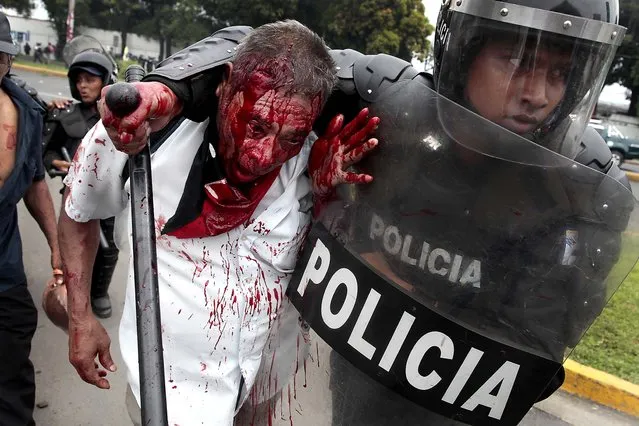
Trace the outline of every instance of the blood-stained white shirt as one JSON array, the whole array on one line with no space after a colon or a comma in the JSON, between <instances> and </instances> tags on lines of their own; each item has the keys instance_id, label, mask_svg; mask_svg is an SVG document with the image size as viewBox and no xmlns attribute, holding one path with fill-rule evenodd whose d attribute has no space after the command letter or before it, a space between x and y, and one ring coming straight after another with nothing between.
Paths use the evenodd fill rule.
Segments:
<instances>
[{"instance_id":1,"label":"blood-stained white shirt","mask_svg":"<svg viewBox=\"0 0 639 426\"><path fill-rule=\"evenodd\" d=\"M284 164L279 175L247 223L219 236L185 239L160 234L165 222L174 215L183 192L193 160L201 145L208 122L197 123L185 119L152 156L153 196L156 228L158 269L169 423L184 425L232 425L242 376L244 380L240 404L251 394L253 404L270 398L287 383L306 356L308 349L308 334L299 322L299 315L284 295L310 222L309 205L310 184L304 173L310 149L308 140L299 154ZM64 183L71 189L64 208L69 217L79 222L117 216L117 224L128 223L128 235L131 235L129 196L129 182L123 182L123 172L128 156L115 149L100 121L84 138ZM131 256L124 310L120 326L120 344L131 387L139 403L140 399L133 264Z\"/></svg>"}]
</instances>

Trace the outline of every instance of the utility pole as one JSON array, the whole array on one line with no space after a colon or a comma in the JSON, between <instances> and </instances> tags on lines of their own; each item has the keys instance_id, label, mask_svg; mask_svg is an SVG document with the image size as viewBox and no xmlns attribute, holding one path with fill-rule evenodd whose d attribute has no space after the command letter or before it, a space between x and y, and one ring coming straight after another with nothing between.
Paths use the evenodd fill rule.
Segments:
<instances>
[{"instance_id":1,"label":"utility pole","mask_svg":"<svg viewBox=\"0 0 639 426\"><path fill-rule=\"evenodd\" d=\"M68 3L68 14L66 23L67 27L66 36L66 42L69 42L74 36L74 16L75 0L69 0Z\"/></svg>"}]
</instances>

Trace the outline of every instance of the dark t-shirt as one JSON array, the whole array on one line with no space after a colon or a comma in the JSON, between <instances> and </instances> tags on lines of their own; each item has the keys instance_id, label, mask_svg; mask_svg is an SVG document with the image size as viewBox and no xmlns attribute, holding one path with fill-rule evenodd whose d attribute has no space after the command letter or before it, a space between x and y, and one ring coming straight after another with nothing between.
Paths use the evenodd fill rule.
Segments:
<instances>
[{"instance_id":1,"label":"dark t-shirt","mask_svg":"<svg viewBox=\"0 0 639 426\"><path fill-rule=\"evenodd\" d=\"M4 291L16 286L27 283L23 264L21 240L18 225L17 205L33 182L44 179L44 169L42 161L41 143L42 127L42 110L26 92L9 79L5 78L2 82L1 87L9 96L17 107L19 119L17 149L14 169L5 183L0 189L0 291Z\"/></svg>"}]
</instances>

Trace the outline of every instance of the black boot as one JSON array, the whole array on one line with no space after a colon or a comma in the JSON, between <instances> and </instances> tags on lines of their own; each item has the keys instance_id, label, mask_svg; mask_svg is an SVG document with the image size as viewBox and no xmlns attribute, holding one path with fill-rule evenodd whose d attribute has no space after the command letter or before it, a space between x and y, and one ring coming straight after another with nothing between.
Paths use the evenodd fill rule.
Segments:
<instances>
[{"instance_id":1,"label":"black boot","mask_svg":"<svg viewBox=\"0 0 639 426\"><path fill-rule=\"evenodd\" d=\"M98 249L93 269L91 292L91 302L93 311L95 315L101 318L109 318L112 313L112 308L110 299L108 293L108 289L117 263L119 250L115 247L113 239L114 218L105 219L100 221L100 226L109 246L105 247L101 244Z\"/></svg>"}]
</instances>

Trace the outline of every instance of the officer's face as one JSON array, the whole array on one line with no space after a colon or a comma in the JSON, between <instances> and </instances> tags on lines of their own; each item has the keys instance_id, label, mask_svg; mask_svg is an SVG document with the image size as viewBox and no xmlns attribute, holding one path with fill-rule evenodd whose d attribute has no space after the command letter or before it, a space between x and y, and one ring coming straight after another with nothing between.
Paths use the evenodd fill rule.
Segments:
<instances>
[{"instance_id":1,"label":"officer's face","mask_svg":"<svg viewBox=\"0 0 639 426\"><path fill-rule=\"evenodd\" d=\"M103 86L103 82L101 77L82 71L78 73L76 80L76 87L80 95L82 102L87 104L91 104L96 102L101 92Z\"/></svg>"},{"instance_id":2,"label":"officer's face","mask_svg":"<svg viewBox=\"0 0 639 426\"><path fill-rule=\"evenodd\" d=\"M568 76L571 68L571 53L537 45L521 47L517 43L505 41L491 41L486 44L470 67L466 90L466 97L481 116L517 134L524 134L534 131L562 101L566 89Z\"/></svg>"},{"instance_id":3,"label":"officer's face","mask_svg":"<svg viewBox=\"0 0 639 426\"><path fill-rule=\"evenodd\" d=\"M238 89L233 88L228 80L221 84L217 92L220 97L217 124L220 138L218 148L228 180L234 183L243 183L250 182L268 173L299 153L306 137L310 133L313 123L319 112L318 103L305 97L273 89L272 78L262 72L258 71L250 75L247 82Z\"/></svg>"}]
</instances>

